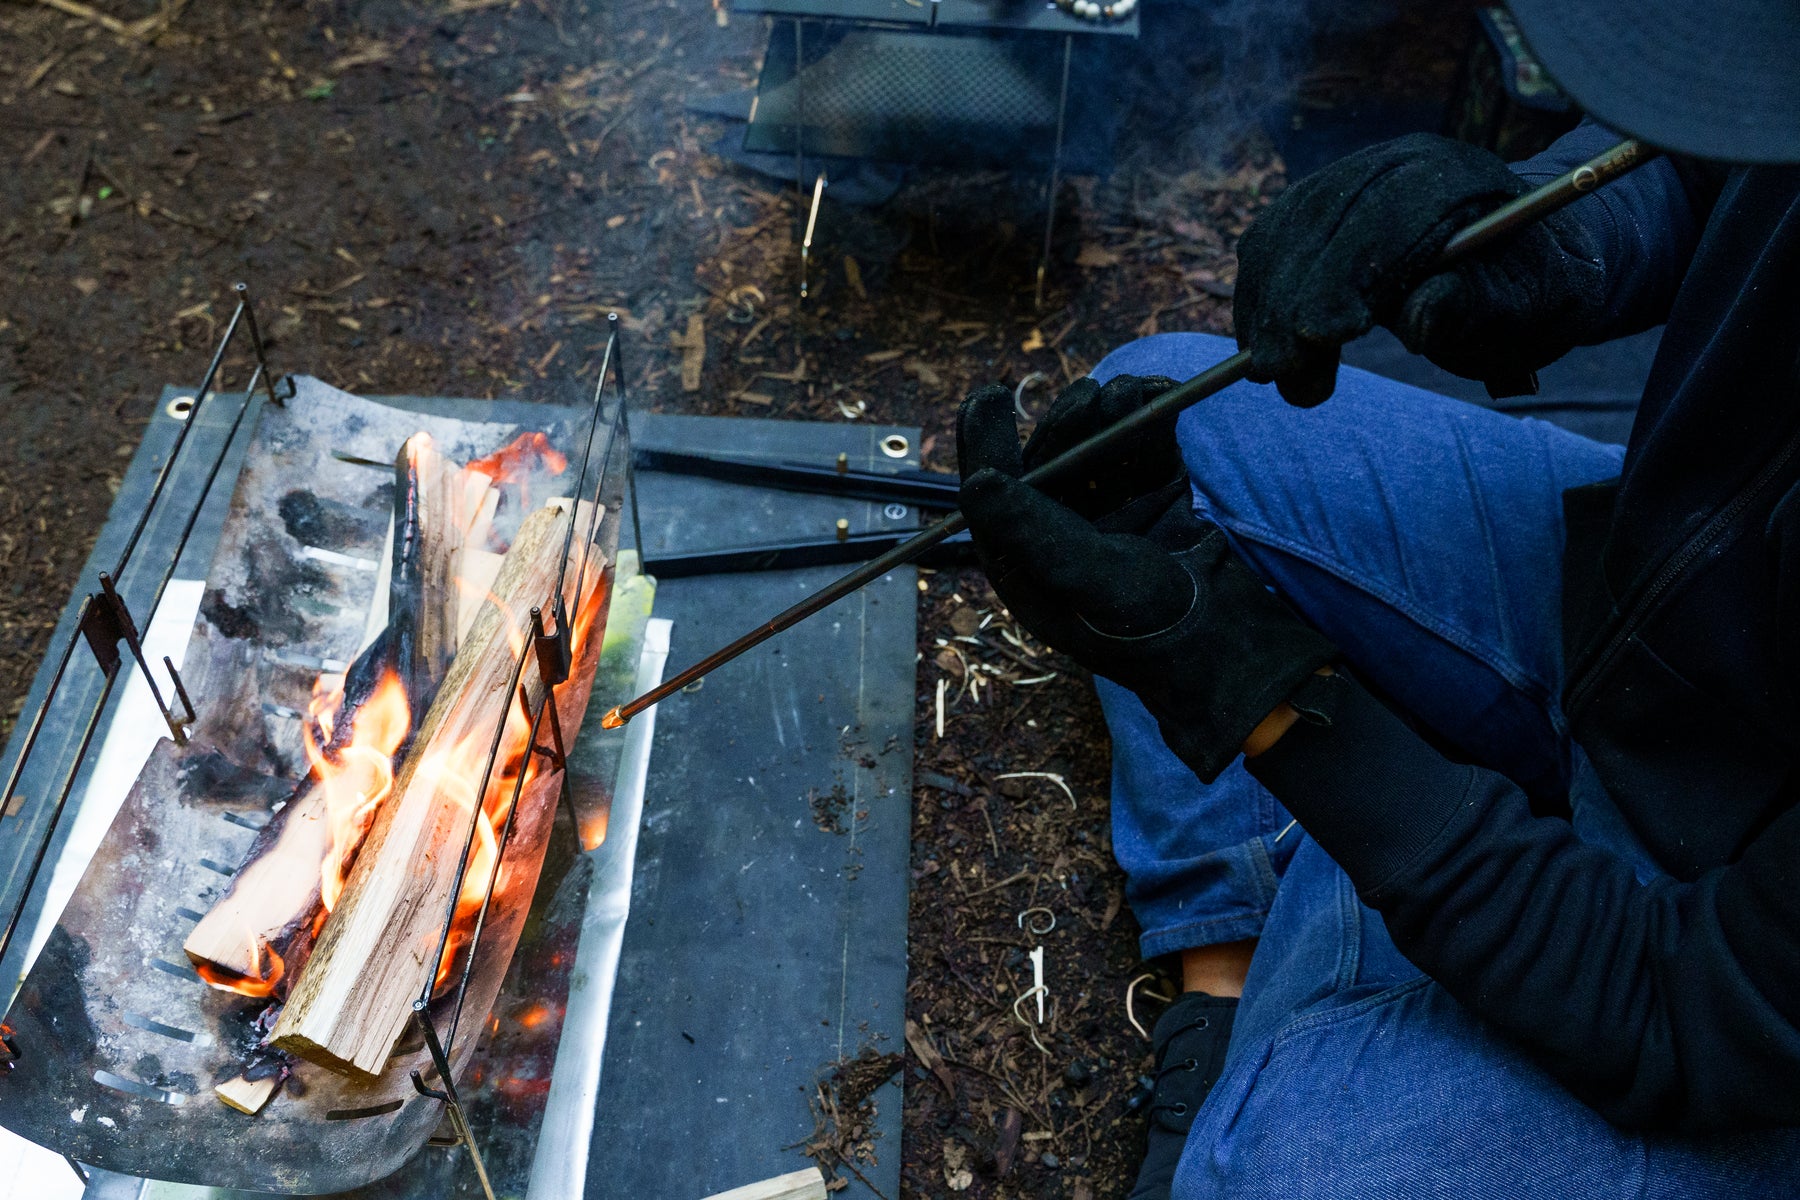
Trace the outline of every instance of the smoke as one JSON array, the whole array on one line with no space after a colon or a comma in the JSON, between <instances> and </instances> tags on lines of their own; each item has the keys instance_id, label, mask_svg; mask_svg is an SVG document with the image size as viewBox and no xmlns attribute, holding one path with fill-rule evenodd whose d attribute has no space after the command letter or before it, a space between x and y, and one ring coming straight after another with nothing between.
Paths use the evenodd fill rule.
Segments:
<instances>
[{"instance_id":1,"label":"smoke","mask_svg":"<svg viewBox=\"0 0 1800 1200\"><path fill-rule=\"evenodd\" d=\"M1167 163L1168 150L1176 148L1185 167L1204 169L1221 167L1285 113L1323 45L1390 24L1397 17L1395 0L1178 0L1144 7L1133 98L1134 120L1159 127L1155 153Z\"/></svg>"}]
</instances>

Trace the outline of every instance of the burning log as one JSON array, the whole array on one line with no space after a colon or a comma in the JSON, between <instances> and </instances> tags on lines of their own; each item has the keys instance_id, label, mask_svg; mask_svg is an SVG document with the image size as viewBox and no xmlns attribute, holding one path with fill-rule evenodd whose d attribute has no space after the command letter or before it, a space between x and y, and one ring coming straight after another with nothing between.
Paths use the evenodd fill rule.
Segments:
<instances>
[{"instance_id":1,"label":"burning log","mask_svg":"<svg viewBox=\"0 0 1800 1200\"><path fill-rule=\"evenodd\" d=\"M184 950L209 983L253 996L285 995L309 951L381 801L392 787L393 761L410 731L410 714L426 709L448 670L459 636L491 579L484 560L500 558L486 551L463 552L465 535L477 524L482 543L499 494L488 476L460 469L442 457L427 434L414 435L396 456L396 507L386 584L375 610L384 625L335 688L316 694L306 733L310 776L256 837L228 888L184 942ZM459 578L466 557L474 557L482 580L471 604ZM325 744L321 749L312 724L322 724Z\"/></svg>"},{"instance_id":2,"label":"burning log","mask_svg":"<svg viewBox=\"0 0 1800 1200\"><path fill-rule=\"evenodd\" d=\"M509 690L532 606L546 608L561 570L568 515L547 508L525 519L500 567L489 603L482 606L417 734L304 970L294 983L271 1039L272 1046L326 1066L377 1075L410 1016L412 1003L449 965L438 960L438 948L472 819L479 834L459 899L459 910L481 902L518 772L535 773L537 758L528 754L528 723L518 695ZM582 635L604 603L604 590L591 570L587 595L568 596L581 668L558 698L564 738L574 739L595 660ZM543 697L546 685L529 658L519 683L532 708ZM495 769L484 793L480 785L497 722L506 721ZM527 787L528 795L540 799L546 789ZM565 585L574 585L578 573L571 569Z\"/></svg>"},{"instance_id":3,"label":"burning log","mask_svg":"<svg viewBox=\"0 0 1800 1200\"><path fill-rule=\"evenodd\" d=\"M465 472L443 458L427 434L414 434L397 455L395 533L389 589L388 651L417 710L427 706L455 656L459 598L458 578L464 537L474 513L469 512ZM485 506L486 487L476 494L476 511Z\"/></svg>"}]
</instances>

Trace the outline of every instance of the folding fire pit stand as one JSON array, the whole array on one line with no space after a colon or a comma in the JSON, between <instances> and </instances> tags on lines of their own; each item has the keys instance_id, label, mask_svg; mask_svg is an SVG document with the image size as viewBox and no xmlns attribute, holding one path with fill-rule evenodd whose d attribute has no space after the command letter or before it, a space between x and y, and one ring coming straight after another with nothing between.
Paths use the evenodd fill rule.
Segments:
<instances>
[{"instance_id":1,"label":"folding fire pit stand","mask_svg":"<svg viewBox=\"0 0 1800 1200\"><path fill-rule=\"evenodd\" d=\"M1036 276L1040 302L1052 241L1056 194L1062 169L1071 67L1078 37L1138 35L1136 7L1121 19L1087 20L1044 0L732 0L732 11L776 17L744 140L745 151L794 155L796 189L806 207L802 249L802 297L807 292L807 261L826 181L824 173L809 175L808 156L941 165L1019 167L1040 162L1048 167L1042 252Z\"/></svg>"},{"instance_id":2,"label":"folding fire pit stand","mask_svg":"<svg viewBox=\"0 0 1800 1200\"><path fill-rule=\"evenodd\" d=\"M198 1194L88 1169L83 1163L137 1164L134 1174L256 1181L261 1189L313 1195L408 1167L365 1193L390 1197L517 1196L541 1173L552 1197L568 1194L557 1178L585 1159L587 1124L578 1119L550 1122L561 1143L539 1141L551 1100L591 1120L592 1083L582 1065L595 1063L612 958L589 943L622 925L648 732L588 738L568 756L579 770L560 803L497 830L498 863L510 864L471 935L460 982L423 1009L374 1089L315 1073L256 1117L230 1111L210 1093L217 1067L232 1060L231 999L205 988L180 951L192 896L234 869L246 836L291 785L211 757L178 760L195 714L277 724L297 716L265 690L208 714L209 693L196 683L192 704L172 660L189 642L216 545L253 512L230 504L240 473L283 481L299 455L325 454L296 436L328 419L350 448L387 455L416 426L496 439L517 427L548 430L584 468L568 476L618 524L630 461L622 392L597 392L592 412L520 403L401 399L374 406L307 380L270 382L247 305L238 310L200 390L167 389L92 557L109 568L92 595L69 606L8 754L7 789L21 799L0 840L0 914L6 915L5 1000L33 955L38 959L0 1034L0 1116L41 1143L62 1147L75 1171L34 1184L33 1199L90 1182L93 1195ZM606 567L616 605L595 679L599 704L633 694L660 673L660 657L637 653L646 636L650 583L632 578L632 554ZM367 516L305 475L299 481L321 507L298 553L349 580L375 562L311 541L312 532L366 540ZM248 331L256 367L247 396L210 390L240 327ZM344 622L334 585L295 593L296 621ZM290 662L295 651L248 644L265 663L328 671L324 661ZM337 449L330 478L380 464ZM554 634L519 649L542 663L559 652ZM389 1090L394 1099L352 1108L336 1097ZM612 822L625 831L613 847L582 853ZM615 338L599 375L617 389ZM550 1068L566 1054L574 1065L559 1082ZM426 1139L460 1150L418 1152ZM640 786L611 795L617 777ZM174 740L151 750L162 726ZM144 710L160 717L145 737ZM666 643L666 622L649 634Z\"/></svg>"},{"instance_id":3,"label":"folding fire pit stand","mask_svg":"<svg viewBox=\"0 0 1800 1200\"><path fill-rule=\"evenodd\" d=\"M407 1159L399 1171L353 1192L371 1198L527 1197L693 1197L802 1167L815 1081L845 1056L898 1049L903 1017L916 580L908 568L663 706L669 716L604 734L592 718L568 754L572 795L556 809L529 914L495 912L494 923L524 922L489 1020L448 1046L451 1024L434 1019L398 1048L419 1062L419 1077L394 1104L325 1113L317 1128L296 1127L316 1147L315 1186ZM0 1113L44 1142L74 1145L90 1130L101 1147L126 1116L186 1113L222 1128L197 1146L148 1139L139 1170L121 1175L0 1138L17 1159L0 1181L0 1197L195 1200L245 1194L141 1178L163 1172L204 1178L210 1154L241 1178L271 1120L227 1111L198 1074L218 1033L188 1010L213 1004L170 937L124 941L119 994L94 1007L77 993L33 999L1 1052ZM175 727L187 717L159 655L185 646L262 407L296 395L288 379L251 396L166 389L86 573L136 546L117 589L129 624L100 588L114 622L92 636L103 651L113 631L154 670ZM3 969L16 981L34 941L73 978L88 970L55 919L90 854L130 863L107 832L113 815L87 795L121 794L134 738L140 753L166 726L142 673L131 673L110 703L100 690L133 667L102 673L70 638L83 606L71 603L52 646L74 645L56 711L96 712L92 724L48 719L20 781L18 812L0 825L0 914L42 862ZM919 510L891 499L791 495L726 480L646 473L641 515L625 504L625 536L665 555L855 529L857 537L917 526ZM916 462L916 430L646 415L631 432L655 449L891 471ZM680 580L657 595L695 653L754 614L774 611L835 573L831 568ZM593 704L638 694L661 678L670 623L648 620L651 583L626 581L635 552L623 550ZM232 817L270 803L252 780L212 835L185 816L163 829L126 809L128 839L160 837L177 887L230 871L249 831ZM43 1102L46 1047L62 1050L98 1033L107 1062L93 1103ZM587 414L522 403L383 397L389 409L534 427ZM888 1197L898 1194L899 1079L877 1096L878 1161L858 1167ZM394 1131L426 1114L439 1128L415 1155ZM473 1056L452 1102L434 1060ZM42 669L24 711L37 712L60 660ZM610 452L615 513L628 437ZM322 563L354 572L353 557L321 545ZM150 893L165 881L133 875L124 897ZM89 928L120 920L88 900ZM8 768L34 726L28 718L12 739ZM121 1004L144 987L170 1002ZM260 711L279 719L282 704L263 696ZM204 725L208 692L193 688ZM62 777L70 800L57 820Z\"/></svg>"}]
</instances>

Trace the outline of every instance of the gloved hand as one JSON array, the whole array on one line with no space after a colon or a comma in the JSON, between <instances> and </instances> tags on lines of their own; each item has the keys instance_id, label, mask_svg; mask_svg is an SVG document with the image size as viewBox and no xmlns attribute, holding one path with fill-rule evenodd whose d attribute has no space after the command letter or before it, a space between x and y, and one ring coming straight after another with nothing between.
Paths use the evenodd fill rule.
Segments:
<instances>
[{"instance_id":1,"label":"gloved hand","mask_svg":"<svg viewBox=\"0 0 1800 1200\"><path fill-rule=\"evenodd\" d=\"M1381 324L1393 329L1408 349L1463 377L1490 382L1523 376L1579 345L1606 301L1598 246L1571 209L1560 210L1444 272L1430 273L1431 262L1456 231L1530 188L1493 153L1436 135L1414 134L1351 154L1294 185L1265 210L1240 239L1234 314L1237 344L1251 353L1249 379L1275 383L1288 402L1307 408L1328 398L1335 385L1339 346Z\"/></svg>"},{"instance_id":2,"label":"gloved hand","mask_svg":"<svg viewBox=\"0 0 1800 1200\"><path fill-rule=\"evenodd\" d=\"M1236 757L1250 733L1314 671L1335 658L1335 647L1291 613L1231 551L1221 530L1196 518L1170 427L1131 441L1120 456L1050 496L1019 480L1024 470L1066 449L1122 411L1142 403L1168 386L1165 380L1118 379L1101 389L1083 380L1064 392L1028 445L1021 452L1009 391L995 387L971 394L959 413L958 448L962 476L961 505L990 582L1010 611L1035 635L1099 674L1135 691L1158 721L1166 744L1204 781L1210 782Z\"/></svg>"}]
</instances>

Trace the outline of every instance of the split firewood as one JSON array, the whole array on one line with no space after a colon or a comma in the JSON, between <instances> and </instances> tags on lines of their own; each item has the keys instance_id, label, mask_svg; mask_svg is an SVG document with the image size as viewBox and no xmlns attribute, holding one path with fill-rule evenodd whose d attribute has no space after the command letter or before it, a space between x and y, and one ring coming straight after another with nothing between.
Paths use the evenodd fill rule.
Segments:
<instances>
[{"instance_id":1,"label":"split firewood","mask_svg":"<svg viewBox=\"0 0 1800 1200\"><path fill-rule=\"evenodd\" d=\"M438 945L477 804L490 811L499 787L512 788L497 769L485 797L476 794L497 723L519 708L519 696L510 690L517 657L516 643L528 628L529 609L547 605L561 569L568 515L547 508L531 515L520 528L491 588L494 602L483 606L417 733L305 969L294 983L270 1042L274 1047L329 1067L377 1075L411 1015L412 1004L438 972ZM592 680L591 668L571 679L558 696L564 740L574 739ZM519 683L534 708L546 687L528 658ZM593 596L600 572L592 572L587 597L566 596L571 612ZM514 718L516 755L525 756L523 722ZM564 586L573 589L576 574L570 571Z\"/></svg>"},{"instance_id":2,"label":"split firewood","mask_svg":"<svg viewBox=\"0 0 1800 1200\"><path fill-rule=\"evenodd\" d=\"M465 598L456 576L471 504L478 513L494 491L484 475L478 491L465 486L465 472L443 459L427 434L414 435L396 456L396 510L380 610L384 625L348 670L325 745L316 751L313 771L257 836L227 888L186 939L183 949L210 982L249 994L285 996L312 947L325 904L375 815L368 798L391 777L392 763L379 760L399 751L411 715L428 707L454 656ZM378 750L357 732L365 705L378 696L391 678L404 692L398 720L385 712ZM346 762L342 751L355 740L360 749Z\"/></svg>"},{"instance_id":3,"label":"split firewood","mask_svg":"<svg viewBox=\"0 0 1800 1200\"><path fill-rule=\"evenodd\" d=\"M828 1190L822 1174L816 1166L715 1194L706 1200L826 1200Z\"/></svg>"},{"instance_id":4,"label":"split firewood","mask_svg":"<svg viewBox=\"0 0 1800 1200\"><path fill-rule=\"evenodd\" d=\"M252 994L280 995L290 964L297 968L312 942L321 893L321 867L332 845L324 786L309 779L259 832L226 891L190 933L183 946L188 956L212 982Z\"/></svg>"},{"instance_id":5,"label":"split firewood","mask_svg":"<svg viewBox=\"0 0 1800 1200\"><path fill-rule=\"evenodd\" d=\"M256 1115L268 1102L283 1081L280 1075L272 1075L266 1078L252 1080L242 1076L215 1085L214 1092L221 1101L231 1107L249 1115Z\"/></svg>"}]
</instances>

